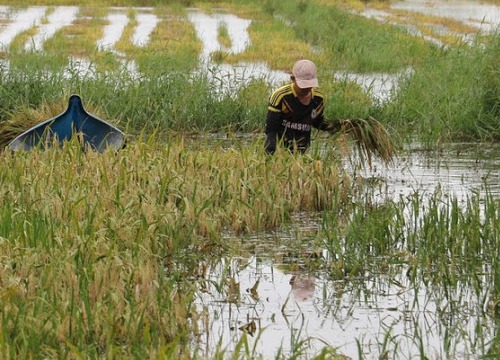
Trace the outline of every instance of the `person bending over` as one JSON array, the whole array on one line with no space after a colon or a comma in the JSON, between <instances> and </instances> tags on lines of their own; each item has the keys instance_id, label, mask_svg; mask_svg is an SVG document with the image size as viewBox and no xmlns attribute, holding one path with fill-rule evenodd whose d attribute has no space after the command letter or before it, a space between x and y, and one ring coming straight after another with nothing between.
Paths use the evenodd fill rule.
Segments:
<instances>
[{"instance_id":1,"label":"person bending over","mask_svg":"<svg viewBox=\"0 0 500 360\"><path fill-rule=\"evenodd\" d=\"M265 148L266 153L273 154L276 150L277 144L282 142L290 151L303 153L309 147L311 140L311 131L313 127L317 129L334 133L340 129L340 123L327 122L324 117L324 96L318 88L318 82L315 64L309 60L299 60L293 66L291 78L292 82L277 89L272 93L269 99L265 131L266 135Z\"/></svg>"}]
</instances>

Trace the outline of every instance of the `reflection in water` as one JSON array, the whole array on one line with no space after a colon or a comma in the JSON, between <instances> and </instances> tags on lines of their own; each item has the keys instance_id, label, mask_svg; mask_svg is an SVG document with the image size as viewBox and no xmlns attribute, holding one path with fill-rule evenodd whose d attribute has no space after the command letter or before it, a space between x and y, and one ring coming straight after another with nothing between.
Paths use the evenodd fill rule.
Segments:
<instances>
[{"instance_id":1,"label":"reflection in water","mask_svg":"<svg viewBox=\"0 0 500 360\"><path fill-rule=\"evenodd\" d=\"M295 300L299 302L303 302L311 300L314 298L316 279L314 276L302 274L297 274L292 276L289 282L291 286L291 293L295 299Z\"/></svg>"},{"instance_id":2,"label":"reflection in water","mask_svg":"<svg viewBox=\"0 0 500 360\"><path fill-rule=\"evenodd\" d=\"M255 335L248 337L250 348L256 348L258 353L265 358L274 358L280 349L286 357L291 354L291 349L301 341L309 339L305 353L311 355L320 351L326 344L337 349L340 354L353 358L377 359L386 352L397 358L403 357L412 358L424 355L429 358L467 358L475 353L486 353L487 344L494 336L494 323L482 316L484 293L479 296L464 285L455 289L429 288L421 281L411 282L406 275L407 269L395 267L391 270L391 275L367 274L361 277L330 280L320 277L316 279L304 276L300 284L290 290L290 282L295 284L299 277L285 273L268 259L255 257L240 267L235 260L231 265L233 275L239 283L242 295L239 304L229 302L212 287L206 292L199 294L197 305L209 313L209 331L206 335L206 354L209 358L218 343L231 354L242 335L246 324L255 323ZM227 264L221 263L208 271L217 282ZM258 300L253 299L245 289L250 289L259 278ZM476 332L478 327L482 328L481 333Z\"/></svg>"},{"instance_id":3,"label":"reflection in water","mask_svg":"<svg viewBox=\"0 0 500 360\"><path fill-rule=\"evenodd\" d=\"M228 261L224 260L209 267L207 279L216 282L227 276L240 285L240 302L228 302L226 293L209 286L207 290L198 294L197 306L205 309L209 317L209 333L205 339L207 357L219 342L231 354L242 334L241 327L253 321L256 327L255 335L249 337L250 349L255 345L258 352L266 358L274 358L280 349L287 355L300 340L311 338L304 353L312 356L328 344L350 358L378 359L382 355L397 358L473 358L486 353L495 334L495 321L485 313L491 289L487 286L474 286L466 281L453 284L430 282L423 273L411 278L412 269L408 264L400 265L392 259L375 259L363 272L352 275L345 274L334 277L326 270L307 271L311 259L329 264L328 252L313 248L307 239L314 239L322 225L320 214L300 214L295 216L291 228L236 239L227 234L227 241L239 249L243 244L252 250L250 255ZM496 199L500 199L500 147L490 144L455 144L436 153L425 152L418 144L412 144L392 168L378 163L371 169L362 169L363 176L380 178L382 185L373 189L375 199L398 201L417 193L423 198L439 190L462 201L473 193L483 193L486 186ZM484 270L476 275L478 284L491 284L491 271L486 264ZM251 296L250 290L256 285L257 297ZM320 253L318 260L310 255ZM379 263L386 263L382 272Z\"/></svg>"}]
</instances>

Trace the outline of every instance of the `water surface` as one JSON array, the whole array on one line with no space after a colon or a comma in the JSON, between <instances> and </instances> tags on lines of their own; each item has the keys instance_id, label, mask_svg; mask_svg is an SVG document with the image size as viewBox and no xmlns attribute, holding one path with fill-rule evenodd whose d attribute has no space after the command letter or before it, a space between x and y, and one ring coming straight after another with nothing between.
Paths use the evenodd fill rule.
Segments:
<instances>
[{"instance_id":1,"label":"water surface","mask_svg":"<svg viewBox=\"0 0 500 360\"><path fill-rule=\"evenodd\" d=\"M397 20L400 19L411 20L413 14L423 14L433 16L433 17L454 20L476 30L471 33L470 31L460 33L443 24L437 25L431 22L421 24L431 29L436 35L452 35L460 38L467 43L474 42L478 34L487 34L497 32L500 28L500 6L471 0L455 0L451 1L441 0L408 0L391 3L389 10L384 10L373 8L368 5L359 13L363 16L376 19L382 22L388 22L396 26L401 26L407 29L410 34L421 37L430 42L442 47L447 47L438 37L422 33L416 26ZM395 17L391 10L406 11L406 15L399 13Z\"/></svg>"},{"instance_id":2,"label":"water surface","mask_svg":"<svg viewBox=\"0 0 500 360\"><path fill-rule=\"evenodd\" d=\"M291 225L275 231L243 237L226 236L229 246L246 249L241 256L228 260L224 259L208 266L207 279L217 282L230 277L239 285L239 301L228 301L227 293L219 291L208 282L198 296L197 306L206 311L209 330L204 339L207 355L219 345L231 352L235 348L245 329L256 327L249 338L250 348L255 345L257 353L271 359L280 351L286 355L301 341L306 340L305 357L310 357L326 345L336 348L338 352L350 358L378 359L385 355L391 358L450 358L459 359L480 358L487 353L490 341L496 334L495 320L485 312L491 289L486 286L478 291L469 285L459 283L450 288L428 283L422 278L411 281L408 276L410 268L407 264L391 265L383 271L378 271L376 266L359 275L335 278L321 270L310 271L307 265L312 256L328 263L328 252L321 248L311 248L311 239L315 239L322 223L322 215L317 213L295 214ZM487 190L500 202L500 147L495 144L475 144L462 143L448 145L439 151L428 152L421 144L409 144L405 153L391 167L375 162L372 167L352 168L353 176L378 179L371 185L366 185L376 201L406 201L409 197L419 195L424 205L426 200L438 191L450 199L457 198L465 207L467 198L473 195L483 196ZM477 274L483 284L491 284L490 270L486 266L483 274Z\"/></svg>"}]
</instances>

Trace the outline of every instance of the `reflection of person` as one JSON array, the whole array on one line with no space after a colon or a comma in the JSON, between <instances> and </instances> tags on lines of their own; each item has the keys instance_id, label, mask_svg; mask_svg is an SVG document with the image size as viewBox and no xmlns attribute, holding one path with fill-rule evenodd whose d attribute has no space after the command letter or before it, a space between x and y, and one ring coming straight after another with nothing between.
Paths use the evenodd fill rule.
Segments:
<instances>
[{"instance_id":1,"label":"reflection of person","mask_svg":"<svg viewBox=\"0 0 500 360\"><path fill-rule=\"evenodd\" d=\"M292 82L277 89L273 92L269 99L265 131L266 135L265 149L268 154L274 153L278 142L282 141L284 146L293 151L305 152L310 143L312 127L333 133L340 129L340 124L327 122L324 118L324 96L318 88L318 82L315 64L308 60L299 60L294 65L291 77Z\"/></svg>"},{"instance_id":2,"label":"reflection of person","mask_svg":"<svg viewBox=\"0 0 500 360\"><path fill-rule=\"evenodd\" d=\"M297 301L305 301L313 299L315 290L315 277L306 275L298 274L300 275L293 275L289 282L291 286L291 291L293 295Z\"/></svg>"}]
</instances>

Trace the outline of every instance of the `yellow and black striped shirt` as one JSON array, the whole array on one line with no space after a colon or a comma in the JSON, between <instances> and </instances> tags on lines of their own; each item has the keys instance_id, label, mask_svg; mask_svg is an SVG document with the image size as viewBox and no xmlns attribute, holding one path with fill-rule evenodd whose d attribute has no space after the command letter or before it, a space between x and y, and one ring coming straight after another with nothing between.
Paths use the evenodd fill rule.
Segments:
<instances>
[{"instance_id":1,"label":"yellow and black striped shirt","mask_svg":"<svg viewBox=\"0 0 500 360\"><path fill-rule=\"evenodd\" d=\"M276 89L272 94L269 99L266 123L266 153L274 153L278 141L283 141L283 144L292 150L296 149L302 152L306 150L310 143L312 127L322 130L326 130L328 125L324 120L324 97L321 91L317 89L312 89L312 98L309 104L305 105L300 102L292 84L288 84Z\"/></svg>"}]
</instances>

